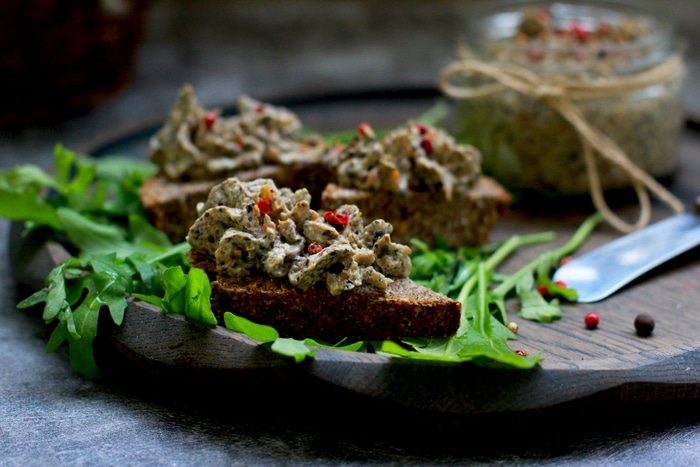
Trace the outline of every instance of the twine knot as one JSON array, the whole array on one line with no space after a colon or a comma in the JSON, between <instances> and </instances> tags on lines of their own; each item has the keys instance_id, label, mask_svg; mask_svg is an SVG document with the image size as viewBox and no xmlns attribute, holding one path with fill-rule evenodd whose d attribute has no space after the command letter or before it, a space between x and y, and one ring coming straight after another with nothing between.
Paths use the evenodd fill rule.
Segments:
<instances>
[{"instance_id":1,"label":"twine knot","mask_svg":"<svg viewBox=\"0 0 700 467\"><path fill-rule=\"evenodd\" d=\"M545 102L572 125L581 139L591 195L594 205L611 225L619 231L627 233L648 225L651 218L651 206L648 190L653 193L676 213L685 211L682 202L647 173L634 164L617 144L585 119L575 100L596 98L631 92L674 79L683 74L683 61L679 55L675 55L667 60L649 69L633 75L587 81L560 77L555 80L548 80L527 68L508 63L491 63L468 58L450 64L441 72L440 87L445 94L458 99L467 99L481 97L510 89ZM605 200L594 155L594 149L597 154L620 167L629 176L638 198L640 207L639 217L633 225L623 220L610 209ZM450 81L455 75L470 76L482 76L492 81L479 86L459 85Z\"/></svg>"}]
</instances>

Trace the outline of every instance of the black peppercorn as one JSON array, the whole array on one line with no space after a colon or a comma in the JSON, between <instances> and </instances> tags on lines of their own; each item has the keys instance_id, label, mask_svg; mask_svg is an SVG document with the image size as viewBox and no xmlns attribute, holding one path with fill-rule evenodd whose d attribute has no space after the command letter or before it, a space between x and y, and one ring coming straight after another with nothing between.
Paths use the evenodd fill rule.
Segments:
<instances>
[{"instance_id":1,"label":"black peppercorn","mask_svg":"<svg viewBox=\"0 0 700 467\"><path fill-rule=\"evenodd\" d=\"M648 337L652 332L654 328L655 323L653 317L645 313L641 313L635 318L634 325L638 336L643 337Z\"/></svg>"}]
</instances>

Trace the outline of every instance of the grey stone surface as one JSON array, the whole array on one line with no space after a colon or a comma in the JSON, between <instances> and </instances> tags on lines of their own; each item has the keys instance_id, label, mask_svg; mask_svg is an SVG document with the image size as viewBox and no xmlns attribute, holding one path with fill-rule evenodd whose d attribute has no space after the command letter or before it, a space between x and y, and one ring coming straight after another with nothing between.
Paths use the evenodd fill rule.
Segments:
<instances>
[{"instance_id":1,"label":"grey stone surface","mask_svg":"<svg viewBox=\"0 0 700 467\"><path fill-rule=\"evenodd\" d=\"M180 399L176 389L142 387L139 382L87 381L72 372L65 350L46 355L47 333L39 317L14 308L22 294L11 281L8 263L0 260L0 466L87 465L483 465L500 464L535 465L696 465L700 463L700 413L697 403L645 406L614 413L614 420L594 410L586 417L557 419L555 424L538 424L535 417L524 424L515 417L502 420L480 420L458 427L372 413L334 415L337 401L318 399L316 407L237 412L220 412L207 405ZM242 93L261 98L403 86L435 86L438 71L453 58L470 12L470 2L453 0L360 1L346 0L323 2L309 0L209 1L161 0L153 3L146 39L138 53L137 64L131 84L117 96L88 113L56 123L0 136L0 169L23 163L49 164L55 143L78 149L163 118L182 83L190 82L205 105L230 105ZM697 21L700 17L699 1L691 0L669 2L646 0L638 2L673 14L688 38L692 90L697 90ZM0 221L0 248L7 251L7 223ZM697 92L691 91L688 106L698 108ZM216 389L192 387L202 393Z\"/></svg>"}]
</instances>

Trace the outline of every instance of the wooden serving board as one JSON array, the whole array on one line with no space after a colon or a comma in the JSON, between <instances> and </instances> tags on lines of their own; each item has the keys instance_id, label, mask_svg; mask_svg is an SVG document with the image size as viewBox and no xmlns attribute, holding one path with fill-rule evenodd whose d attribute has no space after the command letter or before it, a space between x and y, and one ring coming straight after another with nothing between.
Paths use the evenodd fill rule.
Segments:
<instances>
[{"instance_id":1,"label":"wooden serving board","mask_svg":"<svg viewBox=\"0 0 700 467\"><path fill-rule=\"evenodd\" d=\"M116 359L131 366L133 377L165 378L178 381L213 378L217 383L240 388L287 384L331 397L349 395L398 409L415 409L429 413L464 415L521 412L555 407L592 398L614 402L636 402L700 398L700 249L696 249L648 274L601 303L564 305L564 318L549 325L517 319L517 303L510 303L511 319L519 324L518 340L512 342L511 348L542 354L544 361L536 370L487 369L468 364L426 362L318 348L315 358L296 364L243 335L218 327L213 330L175 315L163 315L158 308L139 302L130 302L122 326L101 322L98 343L104 357L100 362L107 367ZM431 107L438 96L434 91L405 91L286 102L308 126L323 131L337 131L355 127L358 122L367 121L377 128L401 124ZM519 203L493 230L491 240L503 240L512 235L554 230L559 235L554 243L524 248L511 257L499 270L510 273L545 251L563 245L591 211L583 201L542 200ZM39 287L50 266L66 254L59 246L19 237L19 226L13 226L11 256L16 280L32 287ZM700 135L689 129L684 135L680 151L680 169L670 188L690 207L700 190ZM147 139L155 129L148 127L85 150L94 155L121 153L143 157ZM657 325L649 338L637 337L632 321L639 312L651 313ZM579 252L585 252L620 235L606 226L599 228ZM587 330L582 319L590 310L600 314L600 324L596 330ZM621 201L618 210L622 215L635 216L636 208ZM657 221L670 213L657 204L654 215Z\"/></svg>"}]
</instances>

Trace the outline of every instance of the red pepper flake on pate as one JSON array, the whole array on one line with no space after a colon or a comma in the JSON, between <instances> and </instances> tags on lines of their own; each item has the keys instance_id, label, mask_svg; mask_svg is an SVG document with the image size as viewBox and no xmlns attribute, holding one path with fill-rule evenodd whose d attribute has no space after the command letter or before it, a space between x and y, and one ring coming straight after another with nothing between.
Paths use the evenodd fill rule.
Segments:
<instances>
[{"instance_id":1,"label":"red pepper flake on pate","mask_svg":"<svg viewBox=\"0 0 700 467\"><path fill-rule=\"evenodd\" d=\"M271 212L271 203L269 199L260 199L257 203L258 208L262 214L268 214L268 216Z\"/></svg>"},{"instance_id":2,"label":"red pepper flake on pate","mask_svg":"<svg viewBox=\"0 0 700 467\"><path fill-rule=\"evenodd\" d=\"M335 211L324 211L323 216L324 220L329 224L335 227L343 226L347 224L349 220L349 215L346 213L338 213L336 209Z\"/></svg>"},{"instance_id":3,"label":"red pepper flake on pate","mask_svg":"<svg viewBox=\"0 0 700 467\"><path fill-rule=\"evenodd\" d=\"M210 111L205 113L203 120L203 124L205 128L207 130L211 128L214 124L217 119L217 115L214 111Z\"/></svg>"},{"instance_id":4,"label":"red pepper flake on pate","mask_svg":"<svg viewBox=\"0 0 700 467\"><path fill-rule=\"evenodd\" d=\"M316 254L322 251L323 250L323 246L316 242L313 242L308 245L307 250L309 254Z\"/></svg>"}]
</instances>

